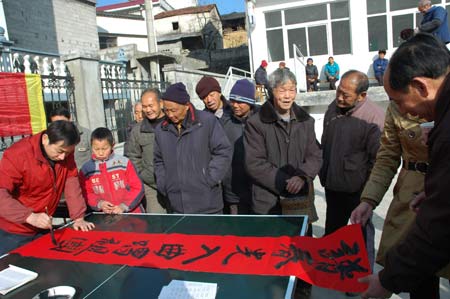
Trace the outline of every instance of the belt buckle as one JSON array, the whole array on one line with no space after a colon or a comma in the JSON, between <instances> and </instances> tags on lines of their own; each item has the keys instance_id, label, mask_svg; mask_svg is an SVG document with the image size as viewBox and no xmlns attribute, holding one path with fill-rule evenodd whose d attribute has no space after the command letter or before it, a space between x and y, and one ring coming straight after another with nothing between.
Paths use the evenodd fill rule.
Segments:
<instances>
[{"instance_id":1,"label":"belt buckle","mask_svg":"<svg viewBox=\"0 0 450 299\"><path fill-rule=\"evenodd\" d=\"M428 165L428 163L424 162L416 162L414 163L415 169L415 171L420 173L422 174L426 174Z\"/></svg>"}]
</instances>

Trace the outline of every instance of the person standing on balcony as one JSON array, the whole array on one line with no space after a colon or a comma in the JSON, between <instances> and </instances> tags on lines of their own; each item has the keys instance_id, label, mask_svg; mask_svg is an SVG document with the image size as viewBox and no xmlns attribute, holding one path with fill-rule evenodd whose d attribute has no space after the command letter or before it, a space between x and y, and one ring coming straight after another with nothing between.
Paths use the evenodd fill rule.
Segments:
<instances>
[{"instance_id":1,"label":"person standing on balcony","mask_svg":"<svg viewBox=\"0 0 450 299\"><path fill-rule=\"evenodd\" d=\"M418 26L418 31L432 34L441 40L445 44L450 43L450 34L448 26L448 15L446 9L440 6L432 6L431 0L420 0L418 3L418 10L424 16L419 27Z\"/></svg>"},{"instance_id":2,"label":"person standing on balcony","mask_svg":"<svg viewBox=\"0 0 450 299\"><path fill-rule=\"evenodd\" d=\"M254 75L255 82L256 86L256 92L255 96L256 98L259 102L263 102L265 98L267 98L268 93L269 89L267 73L267 68L268 64L266 60L262 60L260 65L256 71Z\"/></svg>"},{"instance_id":3,"label":"person standing on balcony","mask_svg":"<svg viewBox=\"0 0 450 299\"><path fill-rule=\"evenodd\" d=\"M257 87L260 85L264 86L264 88L268 90L269 89L267 73L267 68L268 64L266 60L262 60L261 63L261 64L256 71L254 76Z\"/></svg>"}]
</instances>

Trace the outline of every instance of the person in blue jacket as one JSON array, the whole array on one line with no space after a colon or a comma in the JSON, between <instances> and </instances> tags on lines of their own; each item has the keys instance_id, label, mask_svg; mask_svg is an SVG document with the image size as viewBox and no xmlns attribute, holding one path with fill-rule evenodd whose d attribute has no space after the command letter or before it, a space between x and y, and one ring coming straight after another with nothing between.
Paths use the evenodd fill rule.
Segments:
<instances>
[{"instance_id":1,"label":"person in blue jacket","mask_svg":"<svg viewBox=\"0 0 450 299\"><path fill-rule=\"evenodd\" d=\"M383 77L388 64L388 59L384 58L386 53L386 50L379 50L378 53L378 57L373 63L373 68L375 75L376 78L378 82L379 86L383 86Z\"/></svg>"},{"instance_id":2,"label":"person in blue jacket","mask_svg":"<svg viewBox=\"0 0 450 299\"><path fill-rule=\"evenodd\" d=\"M450 34L448 26L447 17L447 12L445 8L438 6L432 6L430 0L420 0L418 4L418 10L423 14L423 18L419 27L418 26L418 31L421 32L431 33L440 39L444 44L448 44L450 41Z\"/></svg>"},{"instance_id":3,"label":"person in blue jacket","mask_svg":"<svg viewBox=\"0 0 450 299\"><path fill-rule=\"evenodd\" d=\"M330 56L328 60L328 62L325 66L325 75L329 84L330 91L331 90L336 90L336 83L339 79L339 66L335 61L334 63L334 58Z\"/></svg>"}]
</instances>

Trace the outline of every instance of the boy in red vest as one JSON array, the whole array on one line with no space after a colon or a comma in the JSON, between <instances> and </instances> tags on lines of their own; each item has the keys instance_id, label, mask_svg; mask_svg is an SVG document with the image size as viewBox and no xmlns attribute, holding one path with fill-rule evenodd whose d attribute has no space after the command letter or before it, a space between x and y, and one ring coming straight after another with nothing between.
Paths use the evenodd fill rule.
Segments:
<instances>
[{"instance_id":1,"label":"boy in red vest","mask_svg":"<svg viewBox=\"0 0 450 299\"><path fill-rule=\"evenodd\" d=\"M129 159L123 156L113 153L114 140L110 129L100 127L94 130L91 136L92 158L82 166L79 177L83 193L90 208L96 211L101 211L108 214L135 213L141 213L145 211L141 203L144 196L143 184L137 174L135 167Z\"/></svg>"}]
</instances>

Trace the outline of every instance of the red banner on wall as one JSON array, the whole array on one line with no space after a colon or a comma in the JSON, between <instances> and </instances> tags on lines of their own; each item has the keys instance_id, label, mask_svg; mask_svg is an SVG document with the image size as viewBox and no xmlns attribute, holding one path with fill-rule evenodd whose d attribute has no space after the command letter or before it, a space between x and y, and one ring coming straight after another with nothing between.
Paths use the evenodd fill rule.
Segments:
<instances>
[{"instance_id":1,"label":"red banner on wall","mask_svg":"<svg viewBox=\"0 0 450 299\"><path fill-rule=\"evenodd\" d=\"M318 239L307 237L250 237L176 234L154 234L98 231L80 232L69 229L55 231L59 246L53 245L49 236L47 235L13 251L24 256L51 259L157 268L184 270L188 271L242 274L286 276L293 275L314 285L346 292L363 292L367 286L357 282L357 279L371 273L360 225L352 225L343 228L328 236Z\"/></svg>"},{"instance_id":2,"label":"red banner on wall","mask_svg":"<svg viewBox=\"0 0 450 299\"><path fill-rule=\"evenodd\" d=\"M46 118L43 101L41 81L40 75L34 74L12 73L0 73L0 137L24 135L32 135L46 129Z\"/></svg>"}]
</instances>

